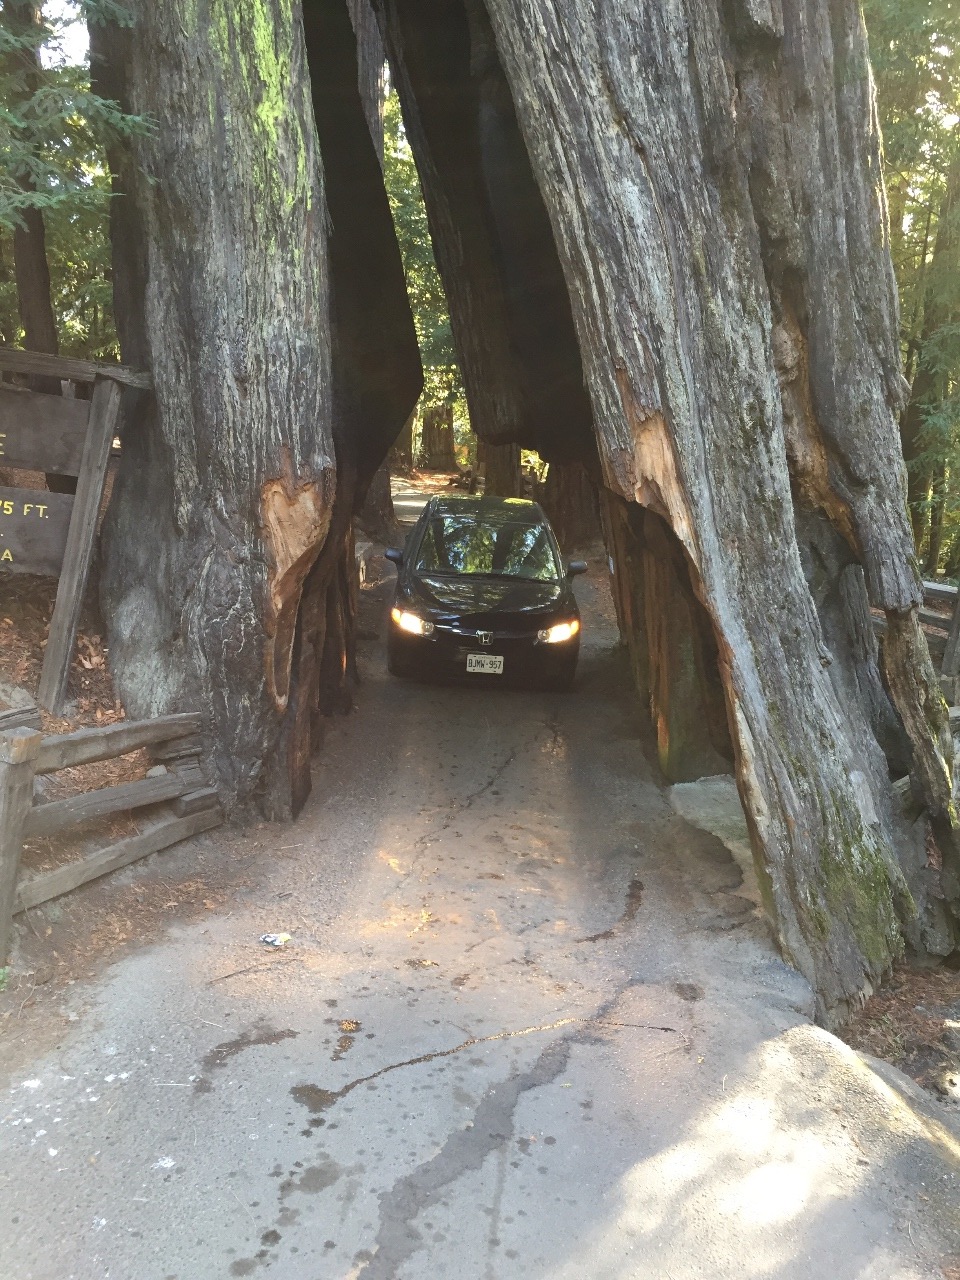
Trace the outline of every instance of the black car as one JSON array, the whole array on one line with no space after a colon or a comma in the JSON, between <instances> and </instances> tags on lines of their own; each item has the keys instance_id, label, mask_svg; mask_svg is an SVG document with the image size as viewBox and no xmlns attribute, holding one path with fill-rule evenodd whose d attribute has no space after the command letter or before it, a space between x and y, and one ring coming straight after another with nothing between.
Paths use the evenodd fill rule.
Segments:
<instances>
[{"instance_id":1,"label":"black car","mask_svg":"<svg viewBox=\"0 0 960 1280\"><path fill-rule=\"evenodd\" d=\"M386 557L398 565L397 589L389 627L388 668L396 676L451 677L490 682L532 683L556 689L568 689L573 683L580 645L580 617L570 580L588 568L582 560L563 563L554 534L540 505L526 500L462 495L431 497L408 539L405 550L387 549Z\"/></svg>"}]
</instances>

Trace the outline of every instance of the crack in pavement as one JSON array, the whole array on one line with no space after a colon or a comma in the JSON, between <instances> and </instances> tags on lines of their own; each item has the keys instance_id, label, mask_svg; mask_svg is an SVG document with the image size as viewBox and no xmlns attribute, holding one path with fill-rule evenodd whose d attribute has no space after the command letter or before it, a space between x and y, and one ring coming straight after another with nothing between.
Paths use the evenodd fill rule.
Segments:
<instances>
[{"instance_id":1,"label":"crack in pavement","mask_svg":"<svg viewBox=\"0 0 960 1280\"><path fill-rule=\"evenodd\" d=\"M634 920L642 904L642 897L644 890L644 883L635 876L630 882L627 889L625 907L619 919L609 928L600 932L584 937L575 939L575 943L589 943L612 939L620 929Z\"/></svg>"},{"instance_id":2,"label":"crack in pavement","mask_svg":"<svg viewBox=\"0 0 960 1280\"><path fill-rule=\"evenodd\" d=\"M403 1264L422 1248L423 1238L412 1222L424 1210L438 1201L446 1188L466 1173L480 1169L488 1156L505 1142L512 1133L514 1112L524 1092L553 1083L567 1067L574 1038L566 1038L549 1045L541 1052L531 1068L493 1086L479 1103L472 1127L451 1134L439 1152L430 1160L396 1182L390 1190L381 1196L379 1229L376 1240L376 1252L363 1260L364 1264L355 1274L357 1280L394 1280Z\"/></svg>"},{"instance_id":3,"label":"crack in pavement","mask_svg":"<svg viewBox=\"0 0 960 1280\"><path fill-rule=\"evenodd\" d=\"M452 1056L479 1045L540 1033L552 1031L575 1025L592 1025L647 1030L678 1035L686 1039L684 1033L673 1027L615 1021L597 1015L590 1017L569 1017L552 1023L505 1031L482 1037L472 1037L455 1046L387 1065L368 1075L353 1080L336 1091L328 1090L312 1084L295 1085L290 1090L290 1095L314 1115L318 1116L359 1087L394 1071L431 1062ZM316 1119L310 1123L318 1127Z\"/></svg>"},{"instance_id":4,"label":"crack in pavement","mask_svg":"<svg viewBox=\"0 0 960 1280\"><path fill-rule=\"evenodd\" d=\"M589 1043L587 1027L635 1027L684 1035L675 1028L621 1022L606 1017L634 982L629 982L592 1017L563 1019L556 1024L467 1041L467 1045L576 1024L584 1026L584 1031L561 1039L544 1048L530 1068L492 1086L482 1098L470 1127L451 1133L437 1155L397 1181L380 1199L380 1226L373 1255L363 1250L354 1260L363 1265L354 1274L356 1280L394 1280L402 1265L421 1249L424 1240L412 1222L424 1210L440 1201L445 1190L465 1174L480 1169L491 1153L502 1147L512 1134L516 1107L525 1092L553 1083L566 1069L574 1043Z\"/></svg>"}]
</instances>

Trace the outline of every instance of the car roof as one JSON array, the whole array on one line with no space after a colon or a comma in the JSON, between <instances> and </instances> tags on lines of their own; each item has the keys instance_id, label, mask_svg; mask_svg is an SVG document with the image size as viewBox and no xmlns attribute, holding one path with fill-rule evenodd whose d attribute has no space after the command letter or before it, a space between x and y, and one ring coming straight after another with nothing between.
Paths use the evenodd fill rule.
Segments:
<instances>
[{"instance_id":1,"label":"car roof","mask_svg":"<svg viewBox=\"0 0 960 1280\"><path fill-rule=\"evenodd\" d=\"M493 495L480 495L458 494L455 495L434 495L430 500L429 506L431 511L438 514L461 514L467 511L475 512L479 519L513 513L525 519L547 520L539 504L531 500L519 498L505 498Z\"/></svg>"}]
</instances>

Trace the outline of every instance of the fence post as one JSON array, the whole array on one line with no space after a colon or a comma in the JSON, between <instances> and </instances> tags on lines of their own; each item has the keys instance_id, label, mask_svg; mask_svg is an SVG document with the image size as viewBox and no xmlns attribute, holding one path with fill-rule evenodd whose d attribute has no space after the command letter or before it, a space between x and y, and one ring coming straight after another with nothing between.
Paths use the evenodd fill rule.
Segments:
<instances>
[{"instance_id":1,"label":"fence post","mask_svg":"<svg viewBox=\"0 0 960 1280\"><path fill-rule=\"evenodd\" d=\"M33 801L34 762L43 740L42 733L20 727L0 734L0 966L6 966L11 936L13 909L16 895L24 825Z\"/></svg>"}]
</instances>

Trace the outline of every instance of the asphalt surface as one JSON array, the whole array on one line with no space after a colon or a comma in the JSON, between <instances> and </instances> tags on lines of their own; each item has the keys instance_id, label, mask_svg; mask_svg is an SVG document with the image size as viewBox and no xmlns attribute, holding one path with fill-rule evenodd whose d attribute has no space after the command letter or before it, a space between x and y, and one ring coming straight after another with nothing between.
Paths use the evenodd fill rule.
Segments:
<instances>
[{"instance_id":1,"label":"asphalt surface","mask_svg":"<svg viewBox=\"0 0 960 1280\"><path fill-rule=\"evenodd\" d=\"M307 810L295 828L270 828L258 884L201 924L182 925L64 995L71 1021L58 1048L18 1067L0 1110L0 1276L8 1280L201 1280L245 1276L324 1280L688 1277L939 1277L957 1242L960 1148L946 1112L878 1074L835 1038L809 1024L810 991L775 954L749 888L723 844L679 816L658 776L614 633L601 564L577 584L587 620L580 683L571 696L391 681L382 667L388 586L366 592L362 689L357 712L331 729ZM293 939L275 952L257 938L282 929Z\"/></svg>"}]
</instances>

